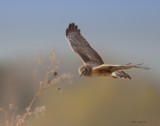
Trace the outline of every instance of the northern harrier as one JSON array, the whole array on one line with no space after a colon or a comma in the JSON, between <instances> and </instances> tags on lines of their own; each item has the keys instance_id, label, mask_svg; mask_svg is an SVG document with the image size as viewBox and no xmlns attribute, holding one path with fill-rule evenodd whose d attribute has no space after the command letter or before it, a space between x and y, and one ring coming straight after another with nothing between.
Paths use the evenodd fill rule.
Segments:
<instances>
[{"instance_id":1,"label":"northern harrier","mask_svg":"<svg viewBox=\"0 0 160 126\"><path fill-rule=\"evenodd\" d=\"M91 46L87 41L81 34L80 30L77 25L73 24L75 23L70 23L67 29L66 30L66 37L69 42L70 45L73 51L78 54L81 58L84 64L85 65L80 66L78 70L80 76L90 76L88 77L95 76L110 77L115 78L119 78L132 79L130 76L123 71L120 71L124 69L136 68L149 69L148 67L140 66L143 64L139 64L133 65L131 63L124 65L118 65L104 64L103 60L102 59L99 55Z\"/></svg>"}]
</instances>

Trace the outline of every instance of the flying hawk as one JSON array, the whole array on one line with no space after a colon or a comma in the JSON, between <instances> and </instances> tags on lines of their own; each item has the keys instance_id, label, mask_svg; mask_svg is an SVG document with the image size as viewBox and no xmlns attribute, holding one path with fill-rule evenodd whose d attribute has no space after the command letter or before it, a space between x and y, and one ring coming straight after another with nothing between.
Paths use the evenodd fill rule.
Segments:
<instances>
[{"instance_id":1,"label":"flying hawk","mask_svg":"<svg viewBox=\"0 0 160 126\"><path fill-rule=\"evenodd\" d=\"M79 67L78 71L80 75L81 76L96 77L98 76L105 77L119 78L130 79L130 80L132 79L128 74L121 70L125 69L136 68L146 69L146 70L150 68L142 66L141 65L143 64L139 64L133 65L131 63L124 65L120 65L104 64L103 60L102 59L99 55L91 46L88 42L82 35L78 26L71 22L66 30L66 37L69 42L70 45L73 51L79 55L83 62L83 65Z\"/></svg>"}]
</instances>

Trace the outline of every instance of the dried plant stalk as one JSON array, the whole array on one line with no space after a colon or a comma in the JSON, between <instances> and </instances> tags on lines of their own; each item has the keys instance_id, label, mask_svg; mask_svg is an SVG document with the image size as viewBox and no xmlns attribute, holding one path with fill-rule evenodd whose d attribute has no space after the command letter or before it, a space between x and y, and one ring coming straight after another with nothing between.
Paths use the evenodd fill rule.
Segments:
<instances>
[{"instance_id":1,"label":"dried plant stalk","mask_svg":"<svg viewBox=\"0 0 160 126\"><path fill-rule=\"evenodd\" d=\"M56 55L55 50L56 49L52 49L51 53L49 55L48 62L49 62L46 73L44 80L45 81L40 81L39 84L38 90L37 90L30 103L26 110L26 112L16 121L15 126L23 126L24 124L32 114L33 112L33 105L38 98L42 93L44 90L52 86L53 87L54 85L59 83L59 81L66 79L68 79L70 83L71 82L72 74L68 73L65 73L61 75L57 76L58 75L57 70L59 68L59 64L60 62ZM60 91L61 91L60 87L58 87L57 90ZM38 59L38 64L39 62L43 63L39 60ZM36 76L34 73L34 77ZM7 124L6 126L8 126Z\"/></svg>"}]
</instances>

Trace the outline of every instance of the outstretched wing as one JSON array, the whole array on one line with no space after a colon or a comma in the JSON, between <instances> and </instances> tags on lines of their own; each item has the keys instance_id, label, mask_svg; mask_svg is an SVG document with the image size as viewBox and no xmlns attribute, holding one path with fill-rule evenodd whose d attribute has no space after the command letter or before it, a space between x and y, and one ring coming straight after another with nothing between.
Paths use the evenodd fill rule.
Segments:
<instances>
[{"instance_id":1,"label":"outstretched wing","mask_svg":"<svg viewBox=\"0 0 160 126\"><path fill-rule=\"evenodd\" d=\"M151 68L149 68L144 66L140 66L143 64L131 65L133 64L121 65L114 65L104 64L93 68L93 72L98 74L98 75L102 74L107 73L111 74L111 77L115 78L119 78L130 79L130 80L132 79L128 74L123 71L120 70L126 69L137 68L145 69L147 70Z\"/></svg>"},{"instance_id":2,"label":"outstretched wing","mask_svg":"<svg viewBox=\"0 0 160 126\"><path fill-rule=\"evenodd\" d=\"M125 69L138 68L142 69L146 69L147 70L151 68L149 68L144 66L140 66L143 64L138 64L134 65L130 64L124 65L116 65L104 64L93 68L93 70L98 71L96 72L100 71L107 70L107 71L112 73L113 72Z\"/></svg>"},{"instance_id":3,"label":"outstretched wing","mask_svg":"<svg viewBox=\"0 0 160 126\"><path fill-rule=\"evenodd\" d=\"M66 35L67 39L69 42L71 46L71 47L73 50L75 52L80 56L84 64L89 64L100 65L104 63L102 59L99 55L90 45L85 38L81 35L80 30L79 28L78 30L78 26L73 23L72 24L71 22L66 30Z\"/></svg>"}]
</instances>

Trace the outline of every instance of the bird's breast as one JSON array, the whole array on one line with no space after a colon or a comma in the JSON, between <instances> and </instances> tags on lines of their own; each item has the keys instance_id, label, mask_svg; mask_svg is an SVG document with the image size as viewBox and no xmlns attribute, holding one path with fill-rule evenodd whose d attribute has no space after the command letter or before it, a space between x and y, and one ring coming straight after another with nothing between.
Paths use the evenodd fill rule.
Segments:
<instances>
[{"instance_id":1,"label":"bird's breast","mask_svg":"<svg viewBox=\"0 0 160 126\"><path fill-rule=\"evenodd\" d=\"M99 76L104 77L111 76L111 72L107 70L92 70L90 74L90 76Z\"/></svg>"}]
</instances>

